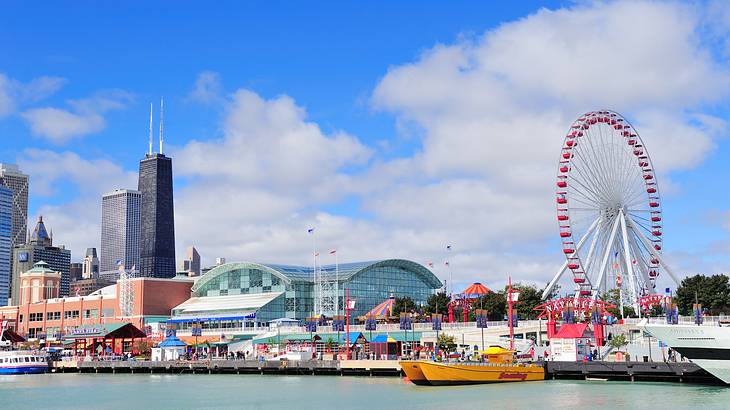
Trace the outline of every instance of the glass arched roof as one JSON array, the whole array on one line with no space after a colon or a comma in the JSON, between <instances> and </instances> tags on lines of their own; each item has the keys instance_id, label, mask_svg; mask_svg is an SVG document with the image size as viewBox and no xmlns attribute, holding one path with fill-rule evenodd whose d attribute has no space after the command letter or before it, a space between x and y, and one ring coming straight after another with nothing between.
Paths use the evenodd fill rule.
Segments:
<instances>
[{"instance_id":1,"label":"glass arched roof","mask_svg":"<svg viewBox=\"0 0 730 410\"><path fill-rule=\"evenodd\" d=\"M268 272L282 279L288 284L294 281L314 282L313 267L277 264L245 262L238 263L229 263L218 266L204 274L193 286L192 291L196 291L206 283L219 276L234 270L243 269L257 269ZM359 273L367 269L387 266L400 268L419 275L424 281L434 289L440 288L442 284L438 278L428 269L422 265L415 262L403 259L387 259L387 260L344 263L337 265L326 265L319 268L325 272L332 273L337 272L341 281L349 280Z\"/></svg>"}]
</instances>

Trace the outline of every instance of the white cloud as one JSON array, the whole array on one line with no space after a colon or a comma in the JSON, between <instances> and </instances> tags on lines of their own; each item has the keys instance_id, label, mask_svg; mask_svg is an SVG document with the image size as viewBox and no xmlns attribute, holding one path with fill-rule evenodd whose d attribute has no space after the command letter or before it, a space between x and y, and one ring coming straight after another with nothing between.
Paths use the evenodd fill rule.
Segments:
<instances>
[{"instance_id":1,"label":"white cloud","mask_svg":"<svg viewBox=\"0 0 730 410\"><path fill-rule=\"evenodd\" d=\"M65 78L58 77L44 76L36 78L25 84L11 78L0 72L0 119L14 113L18 105L30 102L36 102L48 97L60 89L66 82Z\"/></svg>"},{"instance_id":2,"label":"white cloud","mask_svg":"<svg viewBox=\"0 0 730 410\"><path fill-rule=\"evenodd\" d=\"M223 91L219 74L212 71L203 71L198 75L193 89L190 93L188 97L189 100L198 102L204 104L209 104L223 102Z\"/></svg>"},{"instance_id":3,"label":"white cloud","mask_svg":"<svg viewBox=\"0 0 730 410\"><path fill-rule=\"evenodd\" d=\"M32 134L45 138L56 144L62 144L73 138L87 135L101 131L107 126L103 114L111 110L117 110L125 108L128 103L132 101L132 95L122 90L112 90L98 93L92 97L66 101L71 109L64 109L49 107L29 109L21 114L22 118L29 124Z\"/></svg>"},{"instance_id":4,"label":"white cloud","mask_svg":"<svg viewBox=\"0 0 730 410\"><path fill-rule=\"evenodd\" d=\"M49 150L27 149L17 159L19 166L30 175L30 194L34 201L44 197L48 203L39 207L35 215L29 216L29 226L33 227L39 214L43 216L48 228L54 230L54 244L63 245L72 250L72 257L77 261L87 247L98 247L100 239L101 195L117 188L137 188L137 173L125 170L118 165L107 159L88 160L72 152L57 152ZM74 199L68 202L59 203L53 199L62 191L74 191Z\"/></svg>"}]
</instances>

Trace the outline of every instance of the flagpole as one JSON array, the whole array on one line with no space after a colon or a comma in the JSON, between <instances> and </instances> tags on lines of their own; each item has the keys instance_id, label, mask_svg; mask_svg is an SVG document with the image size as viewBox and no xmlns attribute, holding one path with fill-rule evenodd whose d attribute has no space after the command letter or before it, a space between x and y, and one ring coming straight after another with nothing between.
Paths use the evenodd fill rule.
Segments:
<instances>
[{"instance_id":1,"label":"flagpole","mask_svg":"<svg viewBox=\"0 0 730 410\"><path fill-rule=\"evenodd\" d=\"M339 315L339 277L338 260L338 256L337 249L335 249L335 264L336 268L335 289L335 305L336 314ZM349 341L348 339L348 343L349 345Z\"/></svg>"}]
</instances>

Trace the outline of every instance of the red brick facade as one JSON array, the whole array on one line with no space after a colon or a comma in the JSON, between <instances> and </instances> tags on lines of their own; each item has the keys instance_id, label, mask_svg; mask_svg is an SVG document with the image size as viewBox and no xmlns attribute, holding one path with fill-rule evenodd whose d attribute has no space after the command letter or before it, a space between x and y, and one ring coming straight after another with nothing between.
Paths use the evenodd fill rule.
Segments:
<instances>
[{"instance_id":1,"label":"red brick facade","mask_svg":"<svg viewBox=\"0 0 730 410\"><path fill-rule=\"evenodd\" d=\"M178 279L136 278L131 280L134 297L134 305L131 317L122 317L119 302L119 288L116 284L87 296L50 299L36 303L25 303L19 306L10 306L0 307L0 319L8 321L11 328L15 329L19 334L33 338L42 333L51 338L60 333L65 333L68 329L83 325L130 322L141 329L145 326L144 318L154 316L170 316L172 308L190 299L193 280Z\"/></svg>"}]
</instances>

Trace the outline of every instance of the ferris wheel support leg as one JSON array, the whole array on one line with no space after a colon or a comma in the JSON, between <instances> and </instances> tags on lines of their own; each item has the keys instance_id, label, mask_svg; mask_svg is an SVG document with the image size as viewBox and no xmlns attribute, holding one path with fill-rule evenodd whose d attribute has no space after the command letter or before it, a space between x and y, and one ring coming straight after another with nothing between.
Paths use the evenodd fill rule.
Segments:
<instances>
[{"instance_id":1,"label":"ferris wheel support leg","mask_svg":"<svg viewBox=\"0 0 730 410\"><path fill-rule=\"evenodd\" d=\"M603 228L600 226L594 236L591 242L591 246L590 246L585 265L585 269L587 272L593 262L595 251L596 245L600 235L600 230ZM603 285L600 282L596 284L599 288ZM594 294L598 294L600 292L594 292Z\"/></svg>"},{"instance_id":2,"label":"ferris wheel support leg","mask_svg":"<svg viewBox=\"0 0 730 410\"><path fill-rule=\"evenodd\" d=\"M612 244L615 238L619 223L619 217L618 216L612 225L610 234L606 243L606 248L602 260L599 272L596 283L600 286L603 281L604 276L609 257L612 249ZM600 287L594 291L593 299L597 299L600 295Z\"/></svg>"},{"instance_id":3,"label":"ferris wheel support leg","mask_svg":"<svg viewBox=\"0 0 730 410\"><path fill-rule=\"evenodd\" d=\"M638 290L636 286L632 259L631 258L630 247L627 233L627 229L625 219L626 219L622 211L619 212L619 217L621 225L624 255L624 260L628 274L629 284L631 288L631 295L632 306L634 307L635 311L640 313L638 307L638 296L637 294Z\"/></svg>"},{"instance_id":4,"label":"ferris wheel support leg","mask_svg":"<svg viewBox=\"0 0 730 410\"><path fill-rule=\"evenodd\" d=\"M637 268L643 280L647 290L650 295L656 293L655 288L652 284L648 273L648 269L644 261L640 259L637 259ZM632 249L635 255L642 255L636 242L631 242Z\"/></svg>"},{"instance_id":5,"label":"ferris wheel support leg","mask_svg":"<svg viewBox=\"0 0 730 410\"><path fill-rule=\"evenodd\" d=\"M548 285L544 291L542 295L542 299L546 299L550 294L555 286L562 276L567 269L568 261L566 260L556 274L552 280ZM582 238L581 238L576 246L576 253L581 249L585 242L585 241L596 228L601 218L597 218L591 225L587 231Z\"/></svg>"},{"instance_id":6,"label":"ferris wheel support leg","mask_svg":"<svg viewBox=\"0 0 730 410\"><path fill-rule=\"evenodd\" d=\"M678 286L681 282L671 269L665 262L653 246L650 240L645 237L642 232L639 231L636 226L630 218L628 221L640 239L642 241L653 257L657 258L660 264L666 271Z\"/></svg>"}]
</instances>

